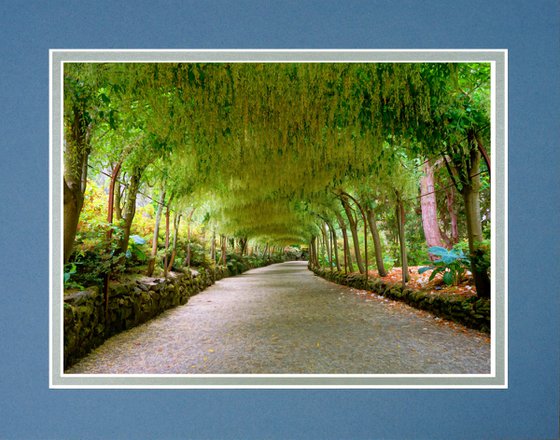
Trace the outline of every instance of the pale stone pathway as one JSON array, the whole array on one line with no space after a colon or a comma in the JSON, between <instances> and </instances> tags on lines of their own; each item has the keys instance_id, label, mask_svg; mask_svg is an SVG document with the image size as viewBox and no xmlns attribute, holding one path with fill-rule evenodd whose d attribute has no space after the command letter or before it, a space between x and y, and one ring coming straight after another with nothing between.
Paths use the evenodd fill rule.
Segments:
<instances>
[{"instance_id":1,"label":"pale stone pathway","mask_svg":"<svg viewBox=\"0 0 560 440\"><path fill-rule=\"evenodd\" d=\"M191 298L187 304L165 312L151 322L114 336L65 373L93 373L116 374L137 373L180 374L190 373L251 374L361 374L410 373L449 374L471 374L490 373L490 339L481 333L445 323L424 312L420 312L401 304L328 282L308 271L305 262L287 262L249 271L239 276L223 279L205 291Z\"/></svg>"}]
</instances>

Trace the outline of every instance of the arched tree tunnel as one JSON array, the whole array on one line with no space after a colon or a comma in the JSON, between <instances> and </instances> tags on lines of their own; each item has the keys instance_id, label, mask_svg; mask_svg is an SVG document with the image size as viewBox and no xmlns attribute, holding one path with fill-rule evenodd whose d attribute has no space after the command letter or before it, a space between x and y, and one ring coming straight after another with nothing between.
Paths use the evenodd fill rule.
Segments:
<instances>
[{"instance_id":1,"label":"arched tree tunnel","mask_svg":"<svg viewBox=\"0 0 560 440\"><path fill-rule=\"evenodd\" d=\"M64 75L65 129L64 176L64 261L68 262L83 250L74 244L102 238L103 232L88 230L85 224L104 208L83 203L94 180L111 196L106 209L109 234L119 233L119 250L126 255L138 203L151 199L158 222L162 220L177 233L164 239L169 249L175 247L181 225L205 234L203 246L220 251L219 242L235 243L244 250L279 251L290 244L309 248L310 264L365 270L365 260L383 274L388 260L406 268L407 259L419 260L419 249L434 245L449 248L463 238L471 258L471 269L479 296L490 296L485 238L489 229L489 164L480 157L488 159L490 64L402 63L167 63L125 64L67 63ZM425 178L431 178L431 194L418 192ZM422 207L422 222L407 222ZM155 243L151 259L156 260L159 243Z\"/></svg>"},{"instance_id":2,"label":"arched tree tunnel","mask_svg":"<svg viewBox=\"0 0 560 440\"><path fill-rule=\"evenodd\" d=\"M455 287L466 282L479 298L490 298L490 63L66 63L64 67L64 244L65 288L80 288L93 283L106 290L111 281L132 272L161 276L188 267L230 266L252 260L250 267L297 258L306 260L312 269L349 274L355 272L366 278L385 277L398 267L403 287L419 265L427 264L436 281Z\"/></svg>"}]
</instances>

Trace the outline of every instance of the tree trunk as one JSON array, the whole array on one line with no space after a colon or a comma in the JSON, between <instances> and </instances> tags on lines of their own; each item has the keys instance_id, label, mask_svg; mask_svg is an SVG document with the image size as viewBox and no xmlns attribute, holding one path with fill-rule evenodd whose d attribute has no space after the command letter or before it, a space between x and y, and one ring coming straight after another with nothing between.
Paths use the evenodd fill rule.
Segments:
<instances>
[{"instance_id":1,"label":"tree trunk","mask_svg":"<svg viewBox=\"0 0 560 440\"><path fill-rule=\"evenodd\" d=\"M223 236L221 236L221 260L222 266L226 266L227 264L226 254L227 250L227 237Z\"/></svg>"},{"instance_id":2,"label":"tree trunk","mask_svg":"<svg viewBox=\"0 0 560 440\"><path fill-rule=\"evenodd\" d=\"M484 158L487 167L489 178L491 175L491 162L487 152L486 151L479 133L475 131L473 133L473 137L476 142L478 149L480 153Z\"/></svg>"},{"instance_id":3,"label":"tree trunk","mask_svg":"<svg viewBox=\"0 0 560 440\"><path fill-rule=\"evenodd\" d=\"M170 216L169 207L167 207L166 210L166 219L165 240L164 261L164 277L167 278L168 266L168 260L169 238L169 222Z\"/></svg>"},{"instance_id":4,"label":"tree trunk","mask_svg":"<svg viewBox=\"0 0 560 440\"><path fill-rule=\"evenodd\" d=\"M489 298L491 293L490 279L484 265L479 264L484 256L480 254L477 244L483 240L482 229L480 218L480 205L479 201L480 181L479 175L480 161L480 150L476 140L476 134L471 130L468 135L468 144L470 148L468 158L462 157L462 160L453 162L454 170L452 170L444 154L444 158L449 175L455 186L460 192L463 198L465 208L467 224L467 231L471 264L471 270L476 287L478 296ZM451 153L449 157L454 157Z\"/></svg>"},{"instance_id":5,"label":"tree trunk","mask_svg":"<svg viewBox=\"0 0 560 440\"><path fill-rule=\"evenodd\" d=\"M369 269L368 256L367 230L367 218L365 212L360 204L357 199L350 195L346 193L345 195L353 201L356 206L359 210L361 214L364 225L364 231L363 229L364 237L364 246L365 268L365 283L366 289L368 284L368 273Z\"/></svg>"},{"instance_id":6,"label":"tree trunk","mask_svg":"<svg viewBox=\"0 0 560 440\"><path fill-rule=\"evenodd\" d=\"M239 239L240 243L240 251L242 256L245 255L247 248L248 239L247 237L243 237Z\"/></svg>"},{"instance_id":7,"label":"tree trunk","mask_svg":"<svg viewBox=\"0 0 560 440\"><path fill-rule=\"evenodd\" d=\"M213 231L211 243L210 252L210 257L214 265L215 263L216 265L216 241L215 232Z\"/></svg>"},{"instance_id":8,"label":"tree trunk","mask_svg":"<svg viewBox=\"0 0 560 440\"><path fill-rule=\"evenodd\" d=\"M187 246L184 267L189 267L190 269L191 255L191 222L193 214L194 214L195 208L193 208L190 213L187 220Z\"/></svg>"},{"instance_id":9,"label":"tree trunk","mask_svg":"<svg viewBox=\"0 0 560 440\"><path fill-rule=\"evenodd\" d=\"M332 240L334 253L334 257L336 265L337 271L341 270L339 259L338 247L337 240L337 236L334 228L332 224L333 223L328 223L329 229L331 233Z\"/></svg>"},{"instance_id":10,"label":"tree trunk","mask_svg":"<svg viewBox=\"0 0 560 440\"><path fill-rule=\"evenodd\" d=\"M341 202L344 209L349 222L349 226L351 231L354 246L356 262L358 266L360 273L365 273L363 262L361 256L359 245L359 241L357 229L357 221L352 214L351 209L346 198L342 197Z\"/></svg>"},{"instance_id":11,"label":"tree trunk","mask_svg":"<svg viewBox=\"0 0 560 440\"><path fill-rule=\"evenodd\" d=\"M424 175L420 181L421 195L420 200L422 215L422 223L425 237L428 248L435 246L442 247L444 243L441 236L437 217L437 206L434 181L434 170L431 164L427 160L424 165ZM433 259L432 255L429 257Z\"/></svg>"},{"instance_id":12,"label":"tree trunk","mask_svg":"<svg viewBox=\"0 0 560 440\"><path fill-rule=\"evenodd\" d=\"M84 195L81 191L80 187L73 184L69 185L64 177L64 193L63 197L64 207L64 240L63 244L64 248L64 262L67 262L72 252L78 224L84 200Z\"/></svg>"},{"instance_id":13,"label":"tree trunk","mask_svg":"<svg viewBox=\"0 0 560 440\"><path fill-rule=\"evenodd\" d=\"M83 205L87 182L88 160L91 149L89 142L89 135L90 127L86 121L84 106L74 105L71 121L66 124L65 136L63 190L63 230L63 262L67 262L72 252L80 216Z\"/></svg>"},{"instance_id":14,"label":"tree trunk","mask_svg":"<svg viewBox=\"0 0 560 440\"><path fill-rule=\"evenodd\" d=\"M311 237L310 248L310 255L311 263L312 267L317 268L319 268L317 255L316 248L316 236Z\"/></svg>"},{"instance_id":15,"label":"tree trunk","mask_svg":"<svg viewBox=\"0 0 560 440\"><path fill-rule=\"evenodd\" d=\"M325 227L325 223L322 223L321 228L321 233L323 238L324 248L326 248L327 260L330 269L332 272L332 261L331 257L330 240L327 235L326 229Z\"/></svg>"},{"instance_id":16,"label":"tree trunk","mask_svg":"<svg viewBox=\"0 0 560 440\"><path fill-rule=\"evenodd\" d=\"M377 226L375 217L375 213L373 209L368 209L366 212L367 217L371 232L374 245L374 249L377 269L380 277L385 277L387 274L386 270L384 266L381 243L379 233Z\"/></svg>"},{"instance_id":17,"label":"tree trunk","mask_svg":"<svg viewBox=\"0 0 560 440\"><path fill-rule=\"evenodd\" d=\"M451 187L446 191L446 195L447 209L450 217L451 229L451 235L450 239L453 244L458 243L459 239L457 214L454 205L454 195L455 191L453 187Z\"/></svg>"},{"instance_id":18,"label":"tree trunk","mask_svg":"<svg viewBox=\"0 0 560 440\"><path fill-rule=\"evenodd\" d=\"M267 242L263 251L261 258L265 259L268 251L269 245L269 243Z\"/></svg>"},{"instance_id":19,"label":"tree trunk","mask_svg":"<svg viewBox=\"0 0 560 440\"><path fill-rule=\"evenodd\" d=\"M121 220L122 220L122 195L121 189L122 185L118 180L115 185L114 200L114 215L117 222Z\"/></svg>"},{"instance_id":20,"label":"tree trunk","mask_svg":"<svg viewBox=\"0 0 560 440\"><path fill-rule=\"evenodd\" d=\"M328 246L327 248L328 252L329 266L331 273L334 269L334 263L333 259L334 259L333 251L332 234L331 230L329 226L325 224L325 230L328 226L328 231L327 236Z\"/></svg>"},{"instance_id":21,"label":"tree trunk","mask_svg":"<svg viewBox=\"0 0 560 440\"><path fill-rule=\"evenodd\" d=\"M172 269L176 255L177 251L176 252L177 247L178 231L180 223L181 218L181 214L177 213L176 212L173 220L174 230L174 232L172 246L172 251L169 264L168 265L168 271L172 271Z\"/></svg>"},{"instance_id":22,"label":"tree trunk","mask_svg":"<svg viewBox=\"0 0 560 440\"><path fill-rule=\"evenodd\" d=\"M106 252L111 252L111 242L113 229L112 228L114 208L114 200L115 184L121 168L122 162L118 162L116 166L113 169L110 182L108 199L107 220L109 227L106 234L108 248ZM103 294L104 302L105 320L108 321L109 299L109 288L111 272L111 266L104 275L103 280Z\"/></svg>"},{"instance_id":23,"label":"tree trunk","mask_svg":"<svg viewBox=\"0 0 560 440\"><path fill-rule=\"evenodd\" d=\"M464 200L467 224L467 230L471 263L471 271L473 275L478 296L489 298L491 291L491 286L489 277L485 268L480 268L477 259L477 244L483 241L482 229L480 219L480 209L479 196L480 180L478 175L474 176L471 175L471 185L464 185L461 192ZM479 151L473 149L471 152L472 174L478 169L478 165L480 160Z\"/></svg>"},{"instance_id":24,"label":"tree trunk","mask_svg":"<svg viewBox=\"0 0 560 440\"><path fill-rule=\"evenodd\" d=\"M190 225L189 223L187 230L187 246L186 253L185 262L184 266L189 267L190 267L191 257L191 245L190 240L191 236L190 229Z\"/></svg>"},{"instance_id":25,"label":"tree trunk","mask_svg":"<svg viewBox=\"0 0 560 440\"><path fill-rule=\"evenodd\" d=\"M143 168L135 168L131 176L127 190L125 206L122 214L123 224L122 222L123 235L119 242L119 249L121 253L126 253L128 247L131 227L136 211L136 201L142 175Z\"/></svg>"},{"instance_id":26,"label":"tree trunk","mask_svg":"<svg viewBox=\"0 0 560 440\"><path fill-rule=\"evenodd\" d=\"M318 241L318 237L316 235L313 240L314 246L314 247L315 267L320 268L321 268L320 260L318 251L319 251Z\"/></svg>"},{"instance_id":27,"label":"tree trunk","mask_svg":"<svg viewBox=\"0 0 560 440\"><path fill-rule=\"evenodd\" d=\"M349 272L347 271L353 272L353 267L350 253L348 237L346 226L342 216L336 210L335 213L343 238L344 259L345 273Z\"/></svg>"},{"instance_id":28,"label":"tree trunk","mask_svg":"<svg viewBox=\"0 0 560 440\"><path fill-rule=\"evenodd\" d=\"M152 241L152 249L147 271L147 276L152 277L154 270L157 256L158 240L159 230L165 199L166 192L162 189L162 190L158 204L158 207L156 212L156 216L154 229L154 233Z\"/></svg>"},{"instance_id":29,"label":"tree trunk","mask_svg":"<svg viewBox=\"0 0 560 440\"><path fill-rule=\"evenodd\" d=\"M402 272L402 284L405 288L406 283L409 279L405 237L405 217L404 206L399 194L397 193L396 215L397 223L398 235L400 247L401 266Z\"/></svg>"}]
</instances>

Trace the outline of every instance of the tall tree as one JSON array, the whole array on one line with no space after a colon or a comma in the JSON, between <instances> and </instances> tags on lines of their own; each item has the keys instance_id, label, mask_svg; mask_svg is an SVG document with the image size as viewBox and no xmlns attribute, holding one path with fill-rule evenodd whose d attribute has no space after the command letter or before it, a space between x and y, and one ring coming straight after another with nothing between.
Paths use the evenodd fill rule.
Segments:
<instances>
[{"instance_id":1,"label":"tall tree","mask_svg":"<svg viewBox=\"0 0 560 440\"><path fill-rule=\"evenodd\" d=\"M423 168L424 173L420 180L420 200L422 216L422 222L425 239L428 247L436 246L443 247L443 240L440 231L437 214L437 205L435 189L433 165L427 159L424 163Z\"/></svg>"}]
</instances>

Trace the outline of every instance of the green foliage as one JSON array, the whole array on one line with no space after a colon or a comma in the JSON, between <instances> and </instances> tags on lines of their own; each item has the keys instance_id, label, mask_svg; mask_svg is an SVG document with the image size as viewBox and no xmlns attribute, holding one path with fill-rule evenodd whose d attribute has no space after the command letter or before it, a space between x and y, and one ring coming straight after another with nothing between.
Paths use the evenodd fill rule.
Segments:
<instances>
[{"instance_id":1,"label":"green foliage","mask_svg":"<svg viewBox=\"0 0 560 440\"><path fill-rule=\"evenodd\" d=\"M190 265L196 267L211 267L214 263L210 259L207 251L204 244L197 237L191 241L190 247L191 251ZM181 247L185 249L186 245Z\"/></svg>"},{"instance_id":2,"label":"green foliage","mask_svg":"<svg viewBox=\"0 0 560 440\"><path fill-rule=\"evenodd\" d=\"M244 258L234 253L227 253L226 256L226 264L228 269L231 274L238 274L244 271L247 267L245 264Z\"/></svg>"},{"instance_id":3,"label":"green foliage","mask_svg":"<svg viewBox=\"0 0 560 440\"><path fill-rule=\"evenodd\" d=\"M440 259L427 263L432 265L419 268L419 273L421 274L429 270L432 270L429 280L431 280L439 273L443 273L443 281L448 285L456 285L460 283L466 270L470 269L470 262L461 249L456 249L448 250L441 247L435 246L428 249L429 253L438 257L440 257Z\"/></svg>"},{"instance_id":4,"label":"green foliage","mask_svg":"<svg viewBox=\"0 0 560 440\"><path fill-rule=\"evenodd\" d=\"M65 265L64 274L64 283L67 283L70 279L72 275L76 273L76 264L72 263L70 263Z\"/></svg>"},{"instance_id":5,"label":"green foliage","mask_svg":"<svg viewBox=\"0 0 560 440\"><path fill-rule=\"evenodd\" d=\"M470 259L475 265L475 269L481 272L488 271L490 270L491 260L491 241L488 239L481 242L474 242L474 252L469 252L468 242L465 240L459 243L454 248L459 249L465 253L469 253Z\"/></svg>"},{"instance_id":6,"label":"green foliage","mask_svg":"<svg viewBox=\"0 0 560 440\"><path fill-rule=\"evenodd\" d=\"M384 266L387 271L389 271L393 268L396 261L397 260L389 255L384 255L383 258Z\"/></svg>"},{"instance_id":7,"label":"green foliage","mask_svg":"<svg viewBox=\"0 0 560 440\"><path fill-rule=\"evenodd\" d=\"M126 256L118 252L118 241L123 233L122 229L116 225L101 221L92 221L87 231L79 231L77 235L77 245L75 250L70 259L70 261L76 265L77 269L74 275L75 281L83 286L102 285L105 274L110 273L114 276L124 273L126 269ZM113 234L109 240L107 232L110 228Z\"/></svg>"},{"instance_id":8,"label":"green foliage","mask_svg":"<svg viewBox=\"0 0 560 440\"><path fill-rule=\"evenodd\" d=\"M83 289L83 286L71 279L73 275L75 275L77 271L77 267L76 263L67 263L64 267L64 277L63 279L64 289Z\"/></svg>"},{"instance_id":9,"label":"green foliage","mask_svg":"<svg viewBox=\"0 0 560 440\"><path fill-rule=\"evenodd\" d=\"M131 235L129 239L129 245L125 255L131 262L140 263L144 263L147 259L147 254L148 250L146 244L146 240L138 235Z\"/></svg>"},{"instance_id":10,"label":"green foliage","mask_svg":"<svg viewBox=\"0 0 560 440\"><path fill-rule=\"evenodd\" d=\"M129 183L133 172L142 169L142 189L156 200L165 190L172 212L184 212L196 205L196 216L188 221L191 226L191 266L212 267L215 263L208 258L211 231L231 237L247 237L256 243L281 246L309 242L310 237L317 234L317 213L329 220L342 238L334 213L341 208L333 193L342 188L353 194L368 207L376 210L387 270L401 258L395 231L395 203L402 200L406 211L406 245L409 264L417 265L426 253L419 215L411 215L418 206L417 187L422 160L447 154L457 169L466 162L469 145L462 141L466 133L479 133L484 142L488 133L478 130L489 122L489 63L247 63L121 64L71 63L65 69L65 122L69 129L76 106L82 105L86 122L91 129L91 162L101 171L123 160L120 181ZM97 173L97 184L89 184L77 238L77 249L72 261L77 268L66 281L88 276L95 282L107 270L117 274L145 262L150 246L133 237L152 237L156 204L138 207L126 256L115 255L115 246L120 230L105 223L108 179ZM482 173L481 198L484 237L489 237L490 180ZM186 257L185 220L177 243L175 268L183 265ZM489 268L489 252L482 246L470 257L478 266ZM462 273L450 266L433 267L444 274L444 280L455 282ZM236 272L244 261L229 253L227 266ZM438 188L450 185L444 167L440 167ZM362 218L358 213L360 249L364 251ZM368 260L374 262L373 247L368 234ZM109 227L115 228L111 243L105 239ZM444 198L438 197L441 212L445 212ZM458 252L455 264L466 263ZM160 249L165 227L159 228ZM445 228L451 220L440 216ZM459 230L466 229L460 214ZM321 256L323 267L329 263Z\"/></svg>"},{"instance_id":11,"label":"green foliage","mask_svg":"<svg viewBox=\"0 0 560 440\"><path fill-rule=\"evenodd\" d=\"M491 265L491 259L490 240L483 240L485 241L475 243L473 252L471 252L470 257L472 261L476 271L489 273Z\"/></svg>"}]
</instances>

